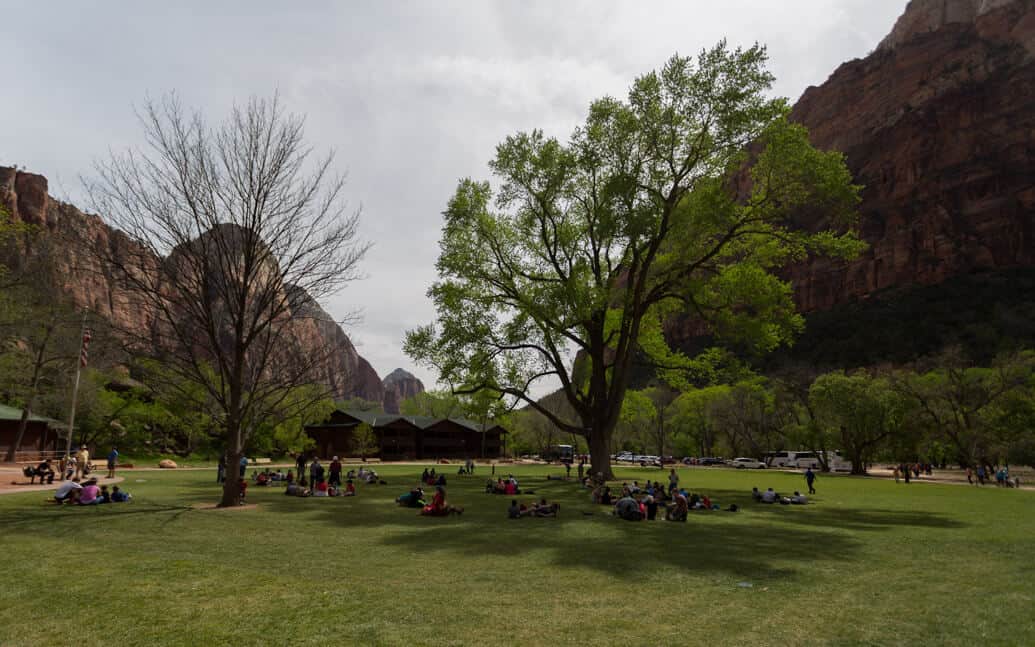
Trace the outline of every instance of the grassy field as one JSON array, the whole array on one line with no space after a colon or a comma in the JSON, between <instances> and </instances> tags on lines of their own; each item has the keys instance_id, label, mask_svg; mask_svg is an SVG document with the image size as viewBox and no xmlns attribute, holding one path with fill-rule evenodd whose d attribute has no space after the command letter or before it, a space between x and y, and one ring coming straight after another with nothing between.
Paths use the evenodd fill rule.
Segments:
<instances>
[{"instance_id":1,"label":"grassy field","mask_svg":"<svg viewBox=\"0 0 1035 647\"><path fill-rule=\"evenodd\" d=\"M741 513L693 513L686 524L620 521L588 501L588 494L573 483L544 480L559 468L515 467L522 486L563 504L559 519L505 520L506 498L482 493L485 475L451 478L448 500L467 507L463 517L422 518L391 503L416 480L419 466L383 467L389 486L360 486L356 499L302 499L285 497L279 488L249 490L258 510L201 511L190 505L217 500L214 471L123 473L134 503L75 509L44 504L41 492L0 496L0 645L325 645L460 645L909 644L914 645L1035 644L1035 492L820 476L814 506L768 506L750 503L749 488L802 489L800 475L708 469L681 469L681 483L723 504L740 503ZM625 468L621 477L665 476L657 471Z\"/></svg>"}]
</instances>

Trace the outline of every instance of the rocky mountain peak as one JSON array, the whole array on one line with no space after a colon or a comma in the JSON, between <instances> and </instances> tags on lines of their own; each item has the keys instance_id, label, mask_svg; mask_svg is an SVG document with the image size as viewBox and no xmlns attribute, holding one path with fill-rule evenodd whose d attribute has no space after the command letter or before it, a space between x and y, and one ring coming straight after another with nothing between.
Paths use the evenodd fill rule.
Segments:
<instances>
[{"instance_id":1,"label":"rocky mountain peak","mask_svg":"<svg viewBox=\"0 0 1035 647\"><path fill-rule=\"evenodd\" d=\"M402 401L425 391L423 383L415 376L401 368L397 368L385 377L382 382L384 393L383 406L386 413L396 414L400 412L399 408Z\"/></svg>"},{"instance_id":2,"label":"rocky mountain peak","mask_svg":"<svg viewBox=\"0 0 1035 647\"><path fill-rule=\"evenodd\" d=\"M1028 0L911 0L890 33L878 46L878 50L891 50L919 35L937 31L953 23L973 23L979 18L1000 9L1013 5L1030 10L1032 3Z\"/></svg>"}]
</instances>

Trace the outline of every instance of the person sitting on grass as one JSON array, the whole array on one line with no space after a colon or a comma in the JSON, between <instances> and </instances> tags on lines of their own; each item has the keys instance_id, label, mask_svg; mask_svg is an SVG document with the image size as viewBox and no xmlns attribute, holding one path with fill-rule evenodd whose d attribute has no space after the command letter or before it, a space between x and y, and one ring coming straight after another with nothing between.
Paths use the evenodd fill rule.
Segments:
<instances>
[{"instance_id":1,"label":"person sitting on grass","mask_svg":"<svg viewBox=\"0 0 1035 647\"><path fill-rule=\"evenodd\" d=\"M776 492L771 487L761 494L761 502L771 504L777 502L778 496Z\"/></svg>"},{"instance_id":2,"label":"person sitting on grass","mask_svg":"<svg viewBox=\"0 0 1035 647\"><path fill-rule=\"evenodd\" d=\"M700 503L700 509L707 510L712 510L712 503L708 495L702 495Z\"/></svg>"},{"instance_id":3,"label":"person sitting on grass","mask_svg":"<svg viewBox=\"0 0 1035 647\"><path fill-rule=\"evenodd\" d=\"M797 505L802 505L807 504L807 498L799 492L795 491L793 496L790 499L790 503Z\"/></svg>"},{"instance_id":4,"label":"person sitting on grass","mask_svg":"<svg viewBox=\"0 0 1035 647\"><path fill-rule=\"evenodd\" d=\"M94 505L98 503L98 496L100 491L95 478L91 478L81 489L78 502L79 505Z\"/></svg>"},{"instance_id":5,"label":"person sitting on grass","mask_svg":"<svg viewBox=\"0 0 1035 647\"><path fill-rule=\"evenodd\" d=\"M431 503L428 504L423 507L420 514L424 516L447 516L451 514L463 514L463 508L459 506L452 506L447 503L445 489L440 486L436 488L436 492Z\"/></svg>"},{"instance_id":6,"label":"person sitting on grass","mask_svg":"<svg viewBox=\"0 0 1035 647\"><path fill-rule=\"evenodd\" d=\"M682 492L677 492L673 498L673 502L668 505L666 511L666 520L678 522L686 522L689 506L687 498Z\"/></svg>"},{"instance_id":7,"label":"person sitting on grass","mask_svg":"<svg viewBox=\"0 0 1035 647\"><path fill-rule=\"evenodd\" d=\"M409 492L396 498L396 503L401 506L413 508L419 508L425 506L424 497L424 493L421 487L416 487Z\"/></svg>"},{"instance_id":8,"label":"person sitting on grass","mask_svg":"<svg viewBox=\"0 0 1035 647\"><path fill-rule=\"evenodd\" d=\"M560 507L559 503L548 503L546 499L542 498L538 504L533 504L530 512L530 516L543 517L556 517Z\"/></svg>"},{"instance_id":9,"label":"person sitting on grass","mask_svg":"<svg viewBox=\"0 0 1035 647\"><path fill-rule=\"evenodd\" d=\"M309 492L307 488L307 481L303 478L296 483L294 482L289 482L285 490L285 495L292 496L305 497L309 496Z\"/></svg>"},{"instance_id":10,"label":"person sitting on grass","mask_svg":"<svg viewBox=\"0 0 1035 647\"><path fill-rule=\"evenodd\" d=\"M613 512L616 516L629 521L640 521L644 518L638 501L630 496L626 495L619 499L615 504Z\"/></svg>"},{"instance_id":11,"label":"person sitting on grass","mask_svg":"<svg viewBox=\"0 0 1035 647\"><path fill-rule=\"evenodd\" d=\"M329 496L328 485L326 481L321 478L316 484L313 489L312 496L317 497L325 497Z\"/></svg>"},{"instance_id":12,"label":"person sitting on grass","mask_svg":"<svg viewBox=\"0 0 1035 647\"><path fill-rule=\"evenodd\" d=\"M646 519L652 521L656 519L658 504L653 495L648 495L646 498L644 503L646 508Z\"/></svg>"},{"instance_id":13,"label":"person sitting on grass","mask_svg":"<svg viewBox=\"0 0 1035 647\"><path fill-rule=\"evenodd\" d=\"M269 482L269 476L264 472L260 472L254 479L257 486L268 486Z\"/></svg>"},{"instance_id":14,"label":"person sitting on grass","mask_svg":"<svg viewBox=\"0 0 1035 647\"><path fill-rule=\"evenodd\" d=\"M108 490L107 485L100 485L100 491L98 495L98 504L106 504L111 503L111 496Z\"/></svg>"},{"instance_id":15,"label":"person sitting on grass","mask_svg":"<svg viewBox=\"0 0 1035 647\"><path fill-rule=\"evenodd\" d=\"M356 496L356 490L352 479L348 479L346 482L345 490L342 494L342 496Z\"/></svg>"},{"instance_id":16,"label":"person sitting on grass","mask_svg":"<svg viewBox=\"0 0 1035 647\"><path fill-rule=\"evenodd\" d=\"M762 502L762 494L757 487L753 487L751 494L752 499L756 502Z\"/></svg>"},{"instance_id":17,"label":"person sitting on grass","mask_svg":"<svg viewBox=\"0 0 1035 647\"><path fill-rule=\"evenodd\" d=\"M511 504L507 511L508 517L510 519L517 519L522 517L522 511L516 499L514 499Z\"/></svg>"},{"instance_id":18,"label":"person sitting on grass","mask_svg":"<svg viewBox=\"0 0 1035 647\"><path fill-rule=\"evenodd\" d=\"M612 505L614 501L609 486L604 486L602 491L600 495L599 503L603 505Z\"/></svg>"},{"instance_id":19,"label":"person sitting on grass","mask_svg":"<svg viewBox=\"0 0 1035 647\"><path fill-rule=\"evenodd\" d=\"M132 498L131 495L121 490L116 484L112 489L111 499L112 503L121 503L128 502Z\"/></svg>"},{"instance_id":20,"label":"person sitting on grass","mask_svg":"<svg viewBox=\"0 0 1035 647\"><path fill-rule=\"evenodd\" d=\"M75 503L78 499L79 493L82 487L78 479L74 478L65 481L58 487L54 494L54 500L59 504L68 502Z\"/></svg>"}]
</instances>

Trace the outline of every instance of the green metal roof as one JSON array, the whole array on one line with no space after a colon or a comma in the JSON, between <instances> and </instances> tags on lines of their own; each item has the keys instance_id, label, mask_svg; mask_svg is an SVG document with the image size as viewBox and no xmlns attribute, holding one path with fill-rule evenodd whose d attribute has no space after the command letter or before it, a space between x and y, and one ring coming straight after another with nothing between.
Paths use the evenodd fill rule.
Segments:
<instances>
[{"instance_id":1,"label":"green metal roof","mask_svg":"<svg viewBox=\"0 0 1035 647\"><path fill-rule=\"evenodd\" d=\"M11 421L20 421L22 414L22 409L0 404L0 420ZM54 419L34 414L29 414L28 420L35 422L45 422L52 426L66 426L62 423Z\"/></svg>"},{"instance_id":2,"label":"green metal roof","mask_svg":"<svg viewBox=\"0 0 1035 647\"><path fill-rule=\"evenodd\" d=\"M428 416L411 416L350 409L346 410L339 409L338 411L359 420L367 423L374 427L384 426L398 420L402 420L414 425L423 430L443 421L449 421L475 432L482 432L481 424L462 418L439 418ZM488 432L498 426L494 422L485 424ZM504 433L507 432L501 428Z\"/></svg>"}]
</instances>

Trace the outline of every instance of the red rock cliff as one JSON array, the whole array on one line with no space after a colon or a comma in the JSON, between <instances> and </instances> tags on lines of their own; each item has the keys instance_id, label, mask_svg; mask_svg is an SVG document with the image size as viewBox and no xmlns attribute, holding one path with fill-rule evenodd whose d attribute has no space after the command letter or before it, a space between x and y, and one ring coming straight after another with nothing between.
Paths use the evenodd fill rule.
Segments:
<instances>
[{"instance_id":1,"label":"red rock cliff","mask_svg":"<svg viewBox=\"0 0 1035 647\"><path fill-rule=\"evenodd\" d=\"M890 34L870 56L841 65L822 86L807 89L794 108L791 117L807 126L817 148L842 150L857 182L864 185L860 232L871 248L851 264L815 259L790 269L800 308L806 312L865 297L884 288L938 283L952 276L977 270L1035 265L1035 0L913 0Z\"/></svg>"},{"instance_id":2,"label":"red rock cliff","mask_svg":"<svg viewBox=\"0 0 1035 647\"><path fill-rule=\"evenodd\" d=\"M396 414L400 413L400 405L402 401L425 391L424 385L417 377L398 367L383 379L384 393L383 406L385 413Z\"/></svg>"},{"instance_id":3,"label":"red rock cliff","mask_svg":"<svg viewBox=\"0 0 1035 647\"><path fill-rule=\"evenodd\" d=\"M15 220L38 226L56 241L61 241L60 258L55 259L53 276L44 278L70 297L77 305L89 307L91 311L115 323L118 328L131 330L138 334L155 329L155 317L144 308L130 305L128 295L120 291L117 281L112 280L110 268L97 267L92 256L70 241L87 240L127 254L140 255L141 249L123 233L109 227L97 216L84 214L73 206L49 197L47 179L42 176L0 166L0 203ZM299 319L292 323L292 340L300 349L333 347L335 351L318 369L320 381L330 387L336 398L360 397L367 400L381 401L383 396L382 381L369 363L359 355L348 336L314 300L305 306L313 310L311 317ZM37 252L31 248L19 249L20 258L11 259L14 265Z\"/></svg>"}]
</instances>

